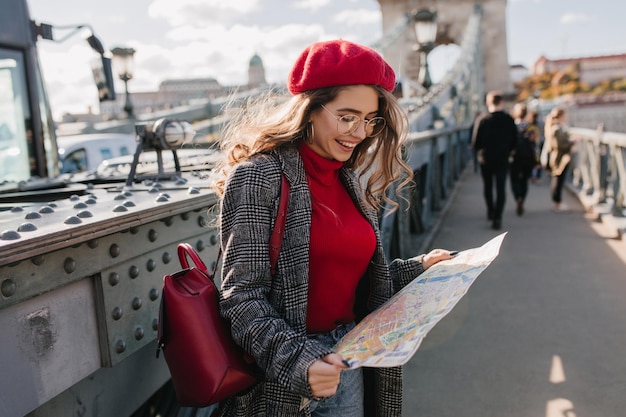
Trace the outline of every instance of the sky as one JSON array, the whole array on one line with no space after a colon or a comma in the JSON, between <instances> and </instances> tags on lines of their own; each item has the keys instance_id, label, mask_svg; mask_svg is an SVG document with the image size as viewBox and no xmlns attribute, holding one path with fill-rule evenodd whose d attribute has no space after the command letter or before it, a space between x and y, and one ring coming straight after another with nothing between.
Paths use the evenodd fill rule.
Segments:
<instances>
[{"instance_id":1,"label":"sky","mask_svg":"<svg viewBox=\"0 0 626 417\"><path fill-rule=\"evenodd\" d=\"M256 53L262 58L268 83L283 83L295 58L308 44L321 40L340 38L371 45L382 37L382 21L379 3L374 0L107 0L27 0L32 18L36 21L50 23L57 27L88 24L107 50L117 47L131 47L136 50L134 76L128 85L130 92L155 91L164 79L213 77L222 85L239 85L247 83L249 59ZM557 58L626 53L626 32L623 21L626 11L626 2L619 0L507 0L507 39L509 63L530 66L542 55L552 59ZM87 28L59 43L43 40L38 43L43 72L55 118L66 112L85 113L90 107L97 113L97 97L90 68L91 62L97 56L84 40L90 34ZM443 68L450 65L453 54L449 47L440 47L429 54L429 62L434 81ZM55 30L55 38L62 39L70 30ZM116 92L123 93L125 86L117 79Z\"/></svg>"}]
</instances>

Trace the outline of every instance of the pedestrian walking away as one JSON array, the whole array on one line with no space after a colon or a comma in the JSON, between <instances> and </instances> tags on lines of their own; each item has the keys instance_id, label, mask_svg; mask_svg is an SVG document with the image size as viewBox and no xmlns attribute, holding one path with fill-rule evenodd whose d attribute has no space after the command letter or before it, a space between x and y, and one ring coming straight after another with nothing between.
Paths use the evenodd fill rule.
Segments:
<instances>
[{"instance_id":1,"label":"pedestrian walking away","mask_svg":"<svg viewBox=\"0 0 626 417\"><path fill-rule=\"evenodd\" d=\"M533 169L537 166L539 161L536 151L536 144L538 137L538 130L536 126L529 123L526 119L528 114L526 104L522 103L516 103L513 109L513 117L518 130L517 142L512 154L510 169L510 179L511 187L516 203L516 212L518 216L522 216L525 210L524 204L528 191L529 180L532 174Z\"/></svg>"},{"instance_id":2,"label":"pedestrian walking away","mask_svg":"<svg viewBox=\"0 0 626 417\"><path fill-rule=\"evenodd\" d=\"M233 339L255 360L259 381L252 388L221 403L216 416L261 417L288 416L339 417L400 416L402 405L402 368L349 368L341 356L333 352L333 345L357 323L434 263L453 257L448 250L438 249L407 259L385 260L377 218L381 206L399 206L388 198L390 188L408 186L413 175L400 156L409 123L393 92L396 78L392 69L374 49L343 40L333 40L311 44L300 54L292 68L287 83L290 96L284 98L273 93L243 107L226 128L221 146L225 157L214 182L220 201L220 243L223 251L221 313L231 324ZM271 273L268 243L278 209L282 177L289 182L289 196L284 235L275 273Z\"/></svg>"},{"instance_id":3,"label":"pedestrian walking away","mask_svg":"<svg viewBox=\"0 0 626 417\"><path fill-rule=\"evenodd\" d=\"M480 166L483 185L483 193L487 210L487 217L492 223L492 228L497 230L501 228L502 222L502 217L506 199L506 181L509 168L509 157L517 142L518 131L513 119L504 109L503 95L498 91L490 91L486 97L486 104L488 111L477 123L472 140L473 147L476 152Z\"/></svg>"}]
</instances>

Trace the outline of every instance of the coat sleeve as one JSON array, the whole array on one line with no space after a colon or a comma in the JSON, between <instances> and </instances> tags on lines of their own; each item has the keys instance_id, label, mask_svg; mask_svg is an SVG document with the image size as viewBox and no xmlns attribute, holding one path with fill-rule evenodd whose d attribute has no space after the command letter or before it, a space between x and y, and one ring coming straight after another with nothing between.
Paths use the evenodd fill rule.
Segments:
<instances>
[{"instance_id":1,"label":"coat sleeve","mask_svg":"<svg viewBox=\"0 0 626 417\"><path fill-rule=\"evenodd\" d=\"M405 260L400 259L396 259L391 262L389 266L390 273L394 284L394 292L398 292L412 281L418 276L424 272L423 264L422 263L423 255L419 255L419 256Z\"/></svg>"},{"instance_id":2,"label":"coat sleeve","mask_svg":"<svg viewBox=\"0 0 626 417\"><path fill-rule=\"evenodd\" d=\"M248 162L236 167L227 181L221 204L220 235L223 253L221 307L222 315L230 321L233 339L250 354L264 373L265 380L277 383L289 390L303 396L311 397L307 375L310 364L318 358L330 353L329 349L318 343L307 338L305 333L294 330L278 312L269 300L274 283L270 272L269 239L274 221L280 182L280 172L274 175L266 173L256 165Z\"/></svg>"}]
</instances>

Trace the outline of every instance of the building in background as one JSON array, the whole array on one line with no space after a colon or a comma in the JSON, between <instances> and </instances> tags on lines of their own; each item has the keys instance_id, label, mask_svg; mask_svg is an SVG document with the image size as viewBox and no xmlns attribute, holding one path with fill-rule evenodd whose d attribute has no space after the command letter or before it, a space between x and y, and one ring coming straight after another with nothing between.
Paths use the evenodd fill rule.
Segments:
<instances>
[{"instance_id":1,"label":"building in background","mask_svg":"<svg viewBox=\"0 0 626 417\"><path fill-rule=\"evenodd\" d=\"M618 78L626 78L626 54L614 54L616 55L593 56L585 57L554 59L552 60L542 55L533 65L531 69L531 75L540 75L553 72L564 71L574 66L580 74L580 81L590 85L594 85L602 81Z\"/></svg>"},{"instance_id":2,"label":"building in background","mask_svg":"<svg viewBox=\"0 0 626 417\"><path fill-rule=\"evenodd\" d=\"M530 71L529 70L526 66L519 64L513 64L515 65L510 65L510 74L511 82L515 83L524 79L530 75Z\"/></svg>"},{"instance_id":3,"label":"building in background","mask_svg":"<svg viewBox=\"0 0 626 417\"><path fill-rule=\"evenodd\" d=\"M248 73L248 87L252 89L266 85L267 83L265 79L265 70L261 58L255 53L251 59L250 58Z\"/></svg>"},{"instance_id":4,"label":"building in background","mask_svg":"<svg viewBox=\"0 0 626 417\"><path fill-rule=\"evenodd\" d=\"M163 111L178 107L196 104L227 96L235 91L242 92L267 85L265 78L265 71L262 60L256 52L249 61L247 85L223 86L214 78L167 79L161 82L157 91L137 92L131 92L131 98L135 114L140 115ZM85 114L64 114L60 123L76 123L81 122L92 123L118 119L124 117L125 94L118 94L115 101L104 101L99 104L99 112L95 113L91 110Z\"/></svg>"}]
</instances>

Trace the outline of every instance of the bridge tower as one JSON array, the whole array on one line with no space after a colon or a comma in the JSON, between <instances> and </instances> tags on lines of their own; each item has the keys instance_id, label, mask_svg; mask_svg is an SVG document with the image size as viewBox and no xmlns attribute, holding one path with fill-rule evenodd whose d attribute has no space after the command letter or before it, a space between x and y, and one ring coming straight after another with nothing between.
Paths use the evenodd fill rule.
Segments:
<instances>
[{"instance_id":1,"label":"bridge tower","mask_svg":"<svg viewBox=\"0 0 626 417\"><path fill-rule=\"evenodd\" d=\"M476 4L482 6L482 45L484 84L486 91L497 89L506 92L512 91L508 59L506 28L506 0L378 0L381 8L383 27L383 36L404 19L407 13L424 8L436 10L438 14L438 29L436 45L459 44L469 17L472 13ZM397 74L417 82L419 69L419 54L413 50L417 41L411 24L405 31L382 52Z\"/></svg>"}]
</instances>

